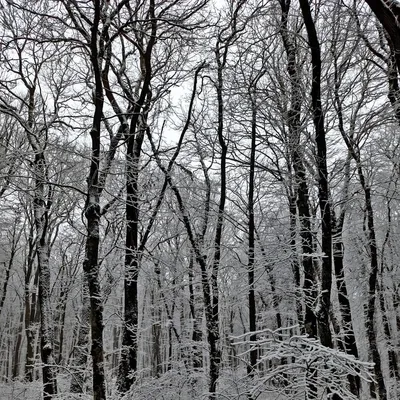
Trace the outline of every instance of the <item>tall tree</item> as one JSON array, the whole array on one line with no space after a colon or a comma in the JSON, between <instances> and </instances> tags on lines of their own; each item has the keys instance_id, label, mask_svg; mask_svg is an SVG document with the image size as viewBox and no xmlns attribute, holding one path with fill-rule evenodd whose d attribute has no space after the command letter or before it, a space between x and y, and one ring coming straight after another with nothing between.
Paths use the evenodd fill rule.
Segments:
<instances>
[{"instance_id":1,"label":"tall tree","mask_svg":"<svg viewBox=\"0 0 400 400\"><path fill-rule=\"evenodd\" d=\"M302 128L301 119L302 98L301 89L301 68L297 59L298 55L294 34L290 32L288 23L291 0L281 0L280 3L282 14L280 32L283 42L287 59L287 69L290 80L290 107L287 114L287 119L289 130L289 141L291 160L294 172L294 176L295 194L300 223L300 233L302 248L302 263L304 274L304 282L303 287L306 297L304 327L306 333L312 337L317 337L317 322L315 312L312 305L315 301L316 294L317 274L314 267L312 254L313 252L313 235L311 225L311 214L309 200L309 191L306 173L300 141Z\"/></svg>"}]
</instances>

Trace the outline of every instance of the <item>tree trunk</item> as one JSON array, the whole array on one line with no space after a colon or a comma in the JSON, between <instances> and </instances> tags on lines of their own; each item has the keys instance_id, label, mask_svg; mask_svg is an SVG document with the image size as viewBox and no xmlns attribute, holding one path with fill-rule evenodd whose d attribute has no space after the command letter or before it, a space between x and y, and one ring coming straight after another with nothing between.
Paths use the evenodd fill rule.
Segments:
<instances>
[{"instance_id":1,"label":"tree trunk","mask_svg":"<svg viewBox=\"0 0 400 400\"><path fill-rule=\"evenodd\" d=\"M139 251L139 206L140 201L138 180L139 174L141 150L147 126L147 116L152 96L150 88L152 72L151 56L156 39L157 27L157 20L155 16L155 5L154 0L150 0L148 10L149 25L150 29L148 42L144 52L140 56L141 78L143 82L138 100L133 104L133 114L127 140L126 171L126 241L125 264L124 297L124 317L122 347L118 381L118 390L124 393L129 390L135 380L134 375L137 371L137 340L138 318L138 293L137 282L139 274L141 251Z\"/></svg>"},{"instance_id":2,"label":"tree trunk","mask_svg":"<svg viewBox=\"0 0 400 400\"><path fill-rule=\"evenodd\" d=\"M397 356L393 343L391 329L390 324L387 313L385 301L385 294L383 290L383 281L381 276L379 284L378 282L377 290L379 297L379 304L382 317L383 328L384 334L384 338L387 345L387 349L390 375L398 381L400 378Z\"/></svg>"},{"instance_id":3,"label":"tree trunk","mask_svg":"<svg viewBox=\"0 0 400 400\"><path fill-rule=\"evenodd\" d=\"M378 259L378 251L376 241L374 214L372 206L371 190L370 186L366 182L361 163L358 155L359 151L354 150L349 141L345 141L353 157L357 164L357 169L359 180L364 192L365 204L365 211L367 224L368 244L370 260L370 267L368 283L368 299L365 323L369 348L370 357L374 363L374 369L376 384L370 383L370 394L373 399L377 398L377 393L380 400L387 400L387 393L382 371L381 363L381 359L376 338L375 316L376 306L376 297L378 282L378 274L379 270Z\"/></svg>"},{"instance_id":4,"label":"tree trunk","mask_svg":"<svg viewBox=\"0 0 400 400\"><path fill-rule=\"evenodd\" d=\"M125 266L124 295L124 322L121 359L119 375L119 390L124 393L131 387L135 380L134 374L137 370L137 340L138 318L138 286L137 282L139 273L138 237L139 233L139 202L138 185L141 147L143 142L144 131L142 126L142 130L138 134L138 139L132 133L128 144L126 175L126 186L127 190L126 207L126 243Z\"/></svg>"},{"instance_id":5,"label":"tree trunk","mask_svg":"<svg viewBox=\"0 0 400 400\"><path fill-rule=\"evenodd\" d=\"M357 360L358 356L358 350L352 322L350 302L348 295L344 272L344 265L343 261L344 257L344 247L342 235L348 197L348 192L350 177L350 154L346 162L345 171L344 195L342 201L342 209L338 220L336 219L334 211L332 209L332 223L334 228L333 243L333 259L340 312L342 320L342 329L343 333L344 349L347 353L353 355ZM352 375L348 375L349 382L351 391L354 395L359 396L361 385L360 378Z\"/></svg>"},{"instance_id":6,"label":"tree trunk","mask_svg":"<svg viewBox=\"0 0 400 400\"><path fill-rule=\"evenodd\" d=\"M71 374L71 378L70 391L73 393L84 393L85 385L85 378L88 361L88 352L90 332L90 301L88 284L86 276L84 274L82 285L82 308L80 314L80 318L78 330L78 338L73 350L73 360L74 368Z\"/></svg>"},{"instance_id":7,"label":"tree trunk","mask_svg":"<svg viewBox=\"0 0 400 400\"><path fill-rule=\"evenodd\" d=\"M91 341L91 350L93 374L93 396L94 400L106 400L104 361L103 332L103 307L101 291L99 279L99 266L98 262L99 244L99 232L100 212L99 199L97 196L93 198L89 193L89 203L86 209L85 213L87 220L87 239L85 253L85 260L83 264L84 273L88 283L90 298L90 303Z\"/></svg>"},{"instance_id":8,"label":"tree trunk","mask_svg":"<svg viewBox=\"0 0 400 400\"><path fill-rule=\"evenodd\" d=\"M40 309L40 349L43 366L42 368L43 386L43 396L44 400L51 400L57 393L56 370L54 355L54 338L52 313L51 304L50 267L49 262L50 250L48 226L49 224L49 212L51 208L53 191L51 187L48 183L47 174L47 166L45 156L45 148L47 143L41 143L41 134L37 131L34 135L35 90L35 86L28 87L28 116L26 134L30 143L34 153L33 168L34 190L33 205L34 221L36 237L35 243L38 268L38 286L39 290L38 297ZM31 307L30 313L32 318L33 311Z\"/></svg>"},{"instance_id":9,"label":"tree trunk","mask_svg":"<svg viewBox=\"0 0 400 400\"><path fill-rule=\"evenodd\" d=\"M25 331L27 343L25 366L25 379L29 382L33 382L34 378L33 373L35 361L35 340L36 332L34 328L36 320L37 313L36 296L38 280L38 270L35 271L35 274L32 285L31 282L34 267L35 247L33 236L33 225L30 228L30 235L28 241L28 254L26 258L25 279L24 306L25 310L24 314L25 326Z\"/></svg>"},{"instance_id":10,"label":"tree trunk","mask_svg":"<svg viewBox=\"0 0 400 400\"><path fill-rule=\"evenodd\" d=\"M310 5L308 0L300 0L300 5L308 37L309 46L311 50L312 74L312 88L311 93L314 125L315 129L317 150L318 188L318 193L319 205L322 223L322 232L321 245L322 257L321 280L321 289L318 306L316 313L319 339L324 346L331 348L333 347L329 316L330 314L330 304L332 277L332 218L329 197L327 160L326 137L324 121L324 114L322 109L321 96L321 53L320 46L314 22L311 14ZM341 399L335 392L332 397L334 399Z\"/></svg>"},{"instance_id":11,"label":"tree trunk","mask_svg":"<svg viewBox=\"0 0 400 400\"><path fill-rule=\"evenodd\" d=\"M375 306L377 285L378 269L378 257L375 232L374 219L371 196L371 190L369 186L367 186L362 171L360 163L358 167L360 181L364 190L365 198L365 204L367 216L368 236L370 255L370 269L368 283L369 284L367 310L366 318L365 322L371 357L374 364L374 369L376 381L376 385L371 385L371 398L377 398L377 393L380 400L387 400L387 394L381 366L381 360L376 339L375 326Z\"/></svg>"},{"instance_id":12,"label":"tree trunk","mask_svg":"<svg viewBox=\"0 0 400 400\"><path fill-rule=\"evenodd\" d=\"M17 379L19 377L20 373L20 366L21 350L23 339L23 335L24 313L24 309L21 310L21 311L17 338L13 354L12 380L13 379Z\"/></svg>"},{"instance_id":13,"label":"tree trunk","mask_svg":"<svg viewBox=\"0 0 400 400\"><path fill-rule=\"evenodd\" d=\"M248 205L248 263L247 267L248 271L248 283L249 287L248 296L249 315L250 347L250 362L248 370L248 374L252 377L257 364L257 349L254 343L258 340L255 333L256 329L256 312L255 289L255 229L254 206L255 176L256 139L256 125L257 113L255 99L251 99L252 105L252 121L250 157L249 172Z\"/></svg>"},{"instance_id":14,"label":"tree trunk","mask_svg":"<svg viewBox=\"0 0 400 400\"><path fill-rule=\"evenodd\" d=\"M365 0L375 14L378 19L381 23L388 34L390 39L390 44L394 52L396 62L398 71L400 71L400 26L399 22L400 14L400 8L399 4L395 1L387 0Z\"/></svg>"},{"instance_id":15,"label":"tree trunk","mask_svg":"<svg viewBox=\"0 0 400 400\"><path fill-rule=\"evenodd\" d=\"M329 323L330 300L332 277L332 219L329 199L327 160L326 137L321 100L321 59L320 46L317 35L308 0L300 0L300 4L308 36L312 59L312 98L313 116L316 136L317 152L317 164L319 179L318 191L319 202L322 224L322 237L321 246L322 254L321 289L320 302L317 314L318 330L318 334L322 344L328 347L332 347L332 338Z\"/></svg>"},{"instance_id":16,"label":"tree trunk","mask_svg":"<svg viewBox=\"0 0 400 400\"><path fill-rule=\"evenodd\" d=\"M41 326L40 330L41 334L41 356L43 364L43 383L44 387L43 392L43 400L51 400L57 393L56 371L55 360L53 352L54 347L53 344L53 323L50 299L50 280L49 257L49 249L47 244L44 243L39 245L38 252L39 284L39 296L41 315Z\"/></svg>"},{"instance_id":17,"label":"tree trunk","mask_svg":"<svg viewBox=\"0 0 400 400\"><path fill-rule=\"evenodd\" d=\"M199 304L196 300L196 289L193 283L194 273L194 260L192 254L189 261L189 305L191 318L193 322L192 338L192 357L193 367L195 371L200 370L203 366L202 354L201 345L202 340L201 319L201 314L196 308L196 304Z\"/></svg>"},{"instance_id":18,"label":"tree trunk","mask_svg":"<svg viewBox=\"0 0 400 400\"><path fill-rule=\"evenodd\" d=\"M91 347L93 382L93 400L106 400L104 361L103 332L103 302L99 278L99 270L100 214L100 196L105 183L106 173L100 178L101 132L101 123L103 111L104 99L101 65L102 50L101 46L106 33L102 32L100 43L98 39L100 32L99 26L102 15L102 1L94 0L94 14L90 40L90 58L93 69L95 84L94 111L90 133L91 141L91 153L89 174L87 180L88 186L85 205L86 229L85 258L83 263L84 277L87 281L89 290L90 302ZM112 160L112 155L108 158Z\"/></svg>"},{"instance_id":19,"label":"tree trunk","mask_svg":"<svg viewBox=\"0 0 400 400\"><path fill-rule=\"evenodd\" d=\"M309 207L309 193L306 174L300 147L301 119L301 105L303 96L301 89L300 72L297 64L296 57L297 50L295 46L293 38L289 32L288 27L288 15L290 7L290 0L280 0L282 13L281 18L281 27L280 31L284 45L287 58L287 68L290 79L291 90L290 97L290 108L287 115L290 136L289 139L291 156L293 167L295 174L294 182L296 187L295 191L297 199L297 207L299 215L301 245L302 247L302 263L304 274L304 279L303 290L306 296L304 326L301 326L310 337L317 337L317 322L314 310L313 303L315 303L317 294L316 289L317 277L314 269L312 256L313 250L313 237L311 229L311 213ZM295 236L291 240L295 245ZM295 210L293 210L291 215L295 216ZM300 282L299 277L295 278ZM295 221L291 224L295 226Z\"/></svg>"},{"instance_id":20,"label":"tree trunk","mask_svg":"<svg viewBox=\"0 0 400 400\"><path fill-rule=\"evenodd\" d=\"M291 265L294 278L295 288L295 302L297 318L297 322L300 328L300 332L304 332L304 319L302 302L301 283L300 266L298 258L297 245L297 215L296 200L296 196L289 192L289 209L290 237L291 259Z\"/></svg>"}]
</instances>

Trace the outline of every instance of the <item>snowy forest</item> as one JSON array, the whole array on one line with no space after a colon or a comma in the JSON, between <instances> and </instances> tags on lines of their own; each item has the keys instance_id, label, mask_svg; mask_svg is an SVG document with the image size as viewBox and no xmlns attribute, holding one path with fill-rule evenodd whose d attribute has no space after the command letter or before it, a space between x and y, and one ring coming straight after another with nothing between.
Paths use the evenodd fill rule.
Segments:
<instances>
[{"instance_id":1,"label":"snowy forest","mask_svg":"<svg viewBox=\"0 0 400 400\"><path fill-rule=\"evenodd\" d=\"M400 399L400 1L386 0L0 0L0 400L315 400Z\"/></svg>"}]
</instances>

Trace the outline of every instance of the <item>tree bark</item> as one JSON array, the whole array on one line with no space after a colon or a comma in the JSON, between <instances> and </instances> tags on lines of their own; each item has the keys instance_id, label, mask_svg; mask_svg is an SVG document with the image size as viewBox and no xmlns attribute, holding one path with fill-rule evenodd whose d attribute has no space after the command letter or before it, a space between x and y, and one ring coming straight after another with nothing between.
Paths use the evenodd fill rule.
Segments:
<instances>
[{"instance_id":1,"label":"tree bark","mask_svg":"<svg viewBox=\"0 0 400 400\"><path fill-rule=\"evenodd\" d=\"M91 32L90 42L91 62L93 68L95 81L95 95L94 102L95 107L90 134L91 140L91 155L89 175L87 180L88 184L88 189L85 208L85 215L87 223L86 229L87 233L85 248L85 259L83 263L84 279L87 279L90 298L91 349L93 378L93 396L94 400L105 400L106 396L104 362L103 333L103 307L101 291L99 279L99 262L98 258L99 254L100 199L101 189L99 177L100 160L101 144L100 146L101 128L101 123L104 101L104 97L101 72L101 67L99 63L100 57L98 45L99 26L102 6L100 0L94 0L94 17Z\"/></svg>"},{"instance_id":2,"label":"tree bark","mask_svg":"<svg viewBox=\"0 0 400 400\"><path fill-rule=\"evenodd\" d=\"M290 106L287 117L289 129L289 135L290 151L293 168L295 175L294 179L296 200L299 217L302 254L301 258L304 274L303 290L306 296L305 309L304 326L299 327L303 330L311 337L317 337L317 321L313 305L316 300L316 295L317 275L313 263L313 259L311 255L314 252L313 247L313 237L311 229L311 214L309 206L309 192L306 174L300 147L301 121L301 113L302 95L300 81L300 72L297 64L296 57L297 50L292 36L289 32L288 25L288 17L291 1L289 0L280 0L281 10L281 26L280 31L284 46L287 58L287 69L290 79L291 92L290 93ZM295 210L292 210L291 215L295 218L296 214ZM300 284L300 278L297 276L298 283ZM295 246L295 236L292 240ZM295 228L295 219L292 224Z\"/></svg>"},{"instance_id":3,"label":"tree bark","mask_svg":"<svg viewBox=\"0 0 400 400\"><path fill-rule=\"evenodd\" d=\"M139 97L133 107L133 114L130 126L129 135L127 139L126 176L126 241L124 295L124 319L121 360L119 369L118 386L120 392L126 392L136 380L134 375L137 371L137 340L138 318L138 288L137 283L139 272L141 253L139 249L139 212L140 200L138 179L139 175L141 150L146 130L147 115L151 100L150 84L152 76L151 56L156 39L157 27L157 20L155 16L155 5L154 0L150 0L148 11L150 26L149 39L146 47L140 55L141 74L143 82Z\"/></svg>"},{"instance_id":4,"label":"tree bark","mask_svg":"<svg viewBox=\"0 0 400 400\"><path fill-rule=\"evenodd\" d=\"M330 303L332 279L332 218L329 197L327 159L326 136L324 120L324 114L322 109L321 94L321 53L320 46L314 22L311 13L309 0L299 0L302 13L308 37L309 46L311 50L312 78L312 88L311 92L312 102L313 118L315 130L317 150L318 190L318 196L322 225L321 252L322 250L321 289L318 307L315 313L317 318L318 335L321 342L325 347L333 348L332 336L330 328ZM334 399L341 399L335 392L332 397Z\"/></svg>"},{"instance_id":5,"label":"tree bark","mask_svg":"<svg viewBox=\"0 0 400 400\"><path fill-rule=\"evenodd\" d=\"M40 143L42 132L34 132L35 91L37 90L35 86L27 87L28 91L28 116L26 134L34 152L33 169L34 186L33 209L36 238L35 242L38 270L38 297L40 309L40 349L43 366L42 368L43 386L43 396L44 400L51 400L57 392L56 369L54 355L54 338L50 292L50 267L49 262L50 250L48 226L49 224L49 213L52 203L52 188L47 182L47 167L45 155L46 142ZM32 308L30 311L32 317Z\"/></svg>"},{"instance_id":6,"label":"tree bark","mask_svg":"<svg viewBox=\"0 0 400 400\"><path fill-rule=\"evenodd\" d=\"M376 380L376 385L371 385L371 389L370 393L372 398L377 398L377 393L379 400L387 400L387 393L381 366L381 360L376 339L375 326L375 308L378 272L378 256L375 231L374 216L372 206L371 191L370 187L366 184L360 163L358 165L358 170L360 181L364 191L365 199L365 203L367 218L368 236L370 255L370 269L368 283L368 298L366 319L365 323L366 327L371 357L374 364L374 369Z\"/></svg>"},{"instance_id":7,"label":"tree bark","mask_svg":"<svg viewBox=\"0 0 400 400\"><path fill-rule=\"evenodd\" d=\"M327 160L326 137L321 100L321 55L320 46L310 8L308 0L300 0L300 4L308 36L309 44L311 50L312 72L312 89L311 93L312 99L313 117L316 135L317 153L317 165L319 178L318 191L319 202L322 224L322 237L321 246L322 254L321 291L319 308L317 312L318 334L322 344L328 347L332 347L332 338L329 323L330 300L332 279L332 219L329 199Z\"/></svg>"},{"instance_id":8,"label":"tree bark","mask_svg":"<svg viewBox=\"0 0 400 400\"><path fill-rule=\"evenodd\" d=\"M253 377L257 362L257 348L253 343L257 341L256 332L256 312L255 289L255 228L254 205L255 177L256 140L256 131L257 113L255 99L251 98L252 105L251 142L250 153L249 176L248 201L248 263L247 267L248 271L248 282L249 286L248 299L249 312L250 350L250 364L248 370L249 375Z\"/></svg>"},{"instance_id":9,"label":"tree bark","mask_svg":"<svg viewBox=\"0 0 400 400\"><path fill-rule=\"evenodd\" d=\"M394 51L395 59L397 66L397 70L400 71L400 8L399 4L395 1L389 0L364 0L369 6L383 26L388 34L390 39L391 45Z\"/></svg>"},{"instance_id":10,"label":"tree bark","mask_svg":"<svg viewBox=\"0 0 400 400\"><path fill-rule=\"evenodd\" d=\"M201 345L202 338L201 319L201 312L196 307L197 303L196 288L193 279L195 275L194 270L194 258L192 254L191 254L189 262L189 268L188 272L189 278L189 305L191 318L193 322L192 338L192 357L193 367L195 371L199 371L203 367L203 363Z\"/></svg>"},{"instance_id":11,"label":"tree bark","mask_svg":"<svg viewBox=\"0 0 400 400\"><path fill-rule=\"evenodd\" d=\"M15 346L13 353L12 376L12 379L16 379L19 377L20 373L20 368L21 350L23 339L23 335L24 313L24 309L22 309L21 312L18 331L17 338Z\"/></svg>"},{"instance_id":12,"label":"tree bark","mask_svg":"<svg viewBox=\"0 0 400 400\"><path fill-rule=\"evenodd\" d=\"M74 368L71 374L71 378L70 391L73 393L84 393L86 369L88 362L89 341L90 335L90 313L91 315L88 283L85 275L83 276L82 289L82 308L80 314L80 318L78 330L78 336L76 344L73 349L73 360Z\"/></svg>"}]
</instances>

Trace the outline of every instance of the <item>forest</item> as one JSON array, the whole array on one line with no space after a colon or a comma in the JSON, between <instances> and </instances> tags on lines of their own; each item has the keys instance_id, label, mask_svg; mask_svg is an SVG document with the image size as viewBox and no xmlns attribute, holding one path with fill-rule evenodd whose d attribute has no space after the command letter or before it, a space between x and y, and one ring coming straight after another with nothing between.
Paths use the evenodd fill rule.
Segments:
<instances>
[{"instance_id":1,"label":"forest","mask_svg":"<svg viewBox=\"0 0 400 400\"><path fill-rule=\"evenodd\" d=\"M370 400L398 400L400 394L400 1L388 0L0 0L0 400Z\"/></svg>"}]
</instances>

